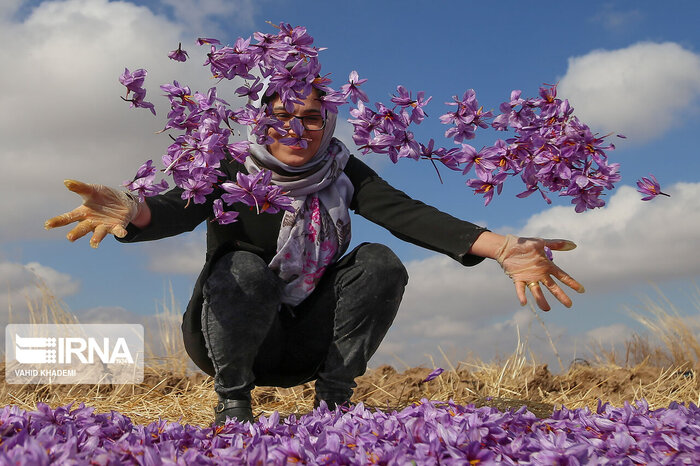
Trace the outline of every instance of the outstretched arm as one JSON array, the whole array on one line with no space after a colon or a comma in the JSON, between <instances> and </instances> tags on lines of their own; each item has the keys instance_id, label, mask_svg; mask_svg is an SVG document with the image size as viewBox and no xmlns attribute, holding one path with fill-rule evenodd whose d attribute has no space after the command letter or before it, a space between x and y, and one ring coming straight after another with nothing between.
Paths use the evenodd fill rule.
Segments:
<instances>
[{"instance_id":1,"label":"outstretched arm","mask_svg":"<svg viewBox=\"0 0 700 466\"><path fill-rule=\"evenodd\" d=\"M148 224L151 218L150 211L146 203L140 202L128 193L99 184L89 184L74 180L65 180L66 187L83 198L83 204L69 212L53 217L45 222L45 228L49 229L67 225L74 222L79 222L66 236L68 240L72 242L84 236L90 232L94 232L89 244L96 249L109 232L120 238L127 234L126 228L129 223L142 227Z\"/></svg>"},{"instance_id":2,"label":"outstretched arm","mask_svg":"<svg viewBox=\"0 0 700 466\"><path fill-rule=\"evenodd\" d=\"M585 291L584 287L552 262L545 253L545 245L553 250L567 251L573 249L577 246L571 241L559 239L521 238L510 235L504 236L488 231L480 234L471 247L469 252L478 256L495 259L501 266L506 274L513 280L518 298L522 306L527 303L525 288L529 288L539 307L546 311L551 310L540 286L541 282L563 304L567 307L571 307L572 301L552 277L555 277L563 283L580 293Z\"/></svg>"}]
</instances>

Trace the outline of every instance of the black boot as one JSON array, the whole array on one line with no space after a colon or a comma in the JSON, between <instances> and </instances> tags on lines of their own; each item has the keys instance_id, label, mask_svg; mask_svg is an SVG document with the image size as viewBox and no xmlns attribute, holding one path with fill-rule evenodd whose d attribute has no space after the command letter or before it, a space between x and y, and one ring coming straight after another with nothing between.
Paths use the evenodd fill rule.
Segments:
<instances>
[{"instance_id":1,"label":"black boot","mask_svg":"<svg viewBox=\"0 0 700 466\"><path fill-rule=\"evenodd\" d=\"M215 426L223 426L226 423L227 417L239 422L249 422L254 423L255 419L252 412L251 403L249 400L220 399L219 402L214 409L215 415Z\"/></svg>"}]
</instances>

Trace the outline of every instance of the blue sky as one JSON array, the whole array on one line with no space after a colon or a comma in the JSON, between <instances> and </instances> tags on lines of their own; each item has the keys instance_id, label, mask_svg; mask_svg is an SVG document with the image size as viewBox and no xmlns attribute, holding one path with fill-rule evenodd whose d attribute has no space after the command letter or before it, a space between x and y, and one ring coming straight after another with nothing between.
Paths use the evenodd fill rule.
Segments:
<instances>
[{"instance_id":1,"label":"blue sky","mask_svg":"<svg viewBox=\"0 0 700 466\"><path fill-rule=\"evenodd\" d=\"M569 238L580 245L575 251L555 255L555 261L587 287L587 293L575 296L572 310L555 303L550 313L540 313L565 363L597 341L606 346L619 345L641 326L625 309L644 311L646 299L658 301L657 288L676 306L691 328L698 329L698 233L700 229L700 162L695 136L700 120L700 35L695 24L700 8L694 1L658 2L539 2L536 7L519 2L336 2L320 7L318 2L193 0L114 2L95 0L28 2L13 0L0 5L1 83L6 111L0 115L3 202L0 213L0 301L16 321L26 314L27 301L37 299L36 281L41 278L67 307L85 320L134 322L152 316L172 287L180 309L185 307L204 256L204 230L148 244L123 245L109 238L95 251L84 240L71 244L64 239L67 229L43 230L44 219L75 207L80 199L63 188L66 177L119 187L147 158L158 162L168 143L167 135L154 133L162 127L168 104L157 86L176 79L202 91L214 85L201 65L205 50L193 44L198 36L216 37L227 43L258 30L272 32L266 20L306 26L320 48L323 69L339 88L353 69L369 81L362 87L373 101L387 102L398 84L433 96L426 121L416 129L416 139L450 145L437 118L449 108L443 104L472 87L484 108L496 110L515 88L532 97L543 83L559 83L559 97L570 99L577 115L599 133L623 133L628 139L612 139L617 146L608 156L621 164L622 180L606 197L606 208L576 215L568 199L555 198L550 207L537 196L515 199L523 186L514 178L488 207L464 185L465 177L441 169L442 185L429 163L404 160L394 165L379 154L363 158L394 186L451 214L502 233ZM363 218L353 217L353 242L376 241L389 245L406 262L411 278L398 318L371 364L431 364L429 354L440 364L440 346L454 363L472 354L486 360L512 352L519 332L540 359L554 364L553 354L531 309L518 306L512 285L493 262L466 269L447 258L402 242ZM117 78L124 68L146 68L148 97L156 106L159 116L125 106ZM633 188L636 179L653 172L672 197L643 202ZM166 55L181 42L192 58L185 64L169 61ZM480 149L502 135L486 129L471 144ZM350 146L351 125L339 124L338 135ZM219 95L225 97L232 86L222 83Z\"/></svg>"}]
</instances>

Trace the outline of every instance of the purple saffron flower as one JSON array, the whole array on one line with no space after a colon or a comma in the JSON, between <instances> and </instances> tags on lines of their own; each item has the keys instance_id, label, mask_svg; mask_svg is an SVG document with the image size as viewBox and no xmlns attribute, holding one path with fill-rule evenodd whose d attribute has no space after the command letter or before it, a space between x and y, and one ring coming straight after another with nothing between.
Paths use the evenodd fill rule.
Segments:
<instances>
[{"instance_id":1,"label":"purple saffron flower","mask_svg":"<svg viewBox=\"0 0 700 466\"><path fill-rule=\"evenodd\" d=\"M347 103L346 97L342 91L332 91L319 98L321 102L321 111L324 113L330 112L333 113L338 113L338 107L343 105Z\"/></svg>"},{"instance_id":2,"label":"purple saffron flower","mask_svg":"<svg viewBox=\"0 0 700 466\"><path fill-rule=\"evenodd\" d=\"M280 140L281 143L290 146L297 146L305 149L308 145L308 141L303 137L304 129L303 125L300 119L296 118L292 118L290 122L290 128L293 132L293 136L288 135Z\"/></svg>"},{"instance_id":3,"label":"purple saffron flower","mask_svg":"<svg viewBox=\"0 0 700 466\"><path fill-rule=\"evenodd\" d=\"M181 186L184 190L181 195L182 199L193 199L196 204L202 204L206 202L206 195L207 195L214 191L211 182L205 179L186 179L182 186Z\"/></svg>"},{"instance_id":4,"label":"purple saffron flower","mask_svg":"<svg viewBox=\"0 0 700 466\"><path fill-rule=\"evenodd\" d=\"M313 43L313 37L309 35L306 28L302 26L293 27L289 24L284 23L280 23L279 27L280 31L279 36L285 42L293 46L299 52L310 57L317 57L317 50L311 46Z\"/></svg>"},{"instance_id":5,"label":"purple saffron flower","mask_svg":"<svg viewBox=\"0 0 700 466\"><path fill-rule=\"evenodd\" d=\"M432 98L431 96L424 100L425 92L423 91L418 91L416 100L412 98L411 92L407 90L402 86L398 85L397 90L398 96L393 96L391 100L394 103L402 107L408 108L412 108L410 119L414 123L419 124L422 122L426 115L422 108L429 103Z\"/></svg>"},{"instance_id":6,"label":"purple saffron flower","mask_svg":"<svg viewBox=\"0 0 700 466\"><path fill-rule=\"evenodd\" d=\"M484 195L485 201L484 206L488 205L491 201L496 191L499 195L501 192L503 187L503 183L507 177L507 173L499 173L495 175L491 173L488 173L486 179L471 179L466 182L467 185L474 189L475 194L479 193Z\"/></svg>"},{"instance_id":7,"label":"purple saffron flower","mask_svg":"<svg viewBox=\"0 0 700 466\"><path fill-rule=\"evenodd\" d=\"M243 163L248 155L248 150L251 142L245 141L239 141L237 142L231 143L226 146L226 149L232 158L238 162Z\"/></svg>"},{"instance_id":8,"label":"purple saffron flower","mask_svg":"<svg viewBox=\"0 0 700 466\"><path fill-rule=\"evenodd\" d=\"M236 202L242 202L250 206L259 206L264 203L266 194L265 186L267 186L271 177L271 172L267 171L261 171L254 175L247 175L240 172L237 173L237 179L236 183L226 182L221 184L221 188L228 194L222 194L221 199L229 205L231 205Z\"/></svg>"},{"instance_id":9,"label":"purple saffron flower","mask_svg":"<svg viewBox=\"0 0 700 466\"><path fill-rule=\"evenodd\" d=\"M235 211L224 211L223 204L221 199L216 199L213 203L214 215L215 219L218 223L222 225L231 223L236 221L236 217L240 214Z\"/></svg>"},{"instance_id":10,"label":"purple saffron flower","mask_svg":"<svg viewBox=\"0 0 700 466\"><path fill-rule=\"evenodd\" d=\"M396 159L407 157L417 160L420 156L421 150L419 143L415 141L413 133L410 131L399 130L394 132L393 137L395 142L393 147L397 150Z\"/></svg>"},{"instance_id":11,"label":"purple saffron flower","mask_svg":"<svg viewBox=\"0 0 700 466\"><path fill-rule=\"evenodd\" d=\"M158 194L168 188L168 183L164 180L156 184L154 182L156 174L156 169L153 165L153 160L149 160L140 167L132 181L126 181L122 184L129 190L137 193L140 202L144 201L146 197L152 196Z\"/></svg>"},{"instance_id":12,"label":"purple saffron flower","mask_svg":"<svg viewBox=\"0 0 700 466\"><path fill-rule=\"evenodd\" d=\"M428 376L421 382L424 383L428 382L434 379L444 372L444 368L438 368L429 373Z\"/></svg>"},{"instance_id":13,"label":"purple saffron flower","mask_svg":"<svg viewBox=\"0 0 700 466\"><path fill-rule=\"evenodd\" d=\"M144 82L147 72L145 69L138 69L131 73L129 69L125 68L124 72L119 78L119 82L126 87L128 91L134 92L141 88Z\"/></svg>"},{"instance_id":14,"label":"purple saffron flower","mask_svg":"<svg viewBox=\"0 0 700 466\"><path fill-rule=\"evenodd\" d=\"M547 258L551 261L553 260L553 254L551 248L545 246L544 249L545 254Z\"/></svg>"},{"instance_id":15,"label":"purple saffron flower","mask_svg":"<svg viewBox=\"0 0 700 466\"><path fill-rule=\"evenodd\" d=\"M455 171L462 171L460 165L466 163L464 153L461 149L457 148L453 148L449 150L445 150L444 148L439 148L434 151L434 154L439 156L440 161L448 168Z\"/></svg>"},{"instance_id":16,"label":"purple saffron flower","mask_svg":"<svg viewBox=\"0 0 700 466\"><path fill-rule=\"evenodd\" d=\"M445 137L449 138L453 138L455 143L461 143L465 140L475 139L475 129L473 125L469 124L458 124L453 127L449 128L445 133Z\"/></svg>"},{"instance_id":17,"label":"purple saffron flower","mask_svg":"<svg viewBox=\"0 0 700 466\"><path fill-rule=\"evenodd\" d=\"M392 99L393 109L375 102L376 112L363 104L369 100L360 87L365 81L354 70L339 91L333 90L327 75L322 74L318 54L322 49L313 46L313 39L304 27L281 23L274 34L253 33L256 44L241 36L230 46L217 47L222 43L214 38L198 38L197 44L212 46L205 62L216 79L244 78L247 84L236 89L236 93L253 101L258 99L263 88L261 77L270 80L266 95L277 93L289 112L315 88L323 91L321 102L323 112L337 112L339 107L351 99L358 107L350 111L354 130L353 139L363 153L374 152L387 155L394 162L405 157L429 159L434 166L437 159L452 170L476 168L478 179L466 183L485 196L485 205L490 202L495 192L500 193L505 178L519 174L527 189L516 197L525 197L537 191L550 203L547 193L571 196L578 212L603 205L602 189L611 189L620 178L618 164L608 163L605 151L614 148L576 118L568 101L557 98L556 86L543 85L537 98L523 98L520 90L511 91L509 100L500 105L501 114L490 125L497 130L514 129L515 136L477 152L463 142L475 137L476 127L485 128L492 114L479 105L472 89L448 103L452 111L440 117L440 121L451 126L444 134L458 145L449 149L437 147L432 139L427 146L419 143L409 129L411 123L419 124L426 116L423 109L431 99L421 91L415 96L401 85ZM232 109L210 89L206 95L174 83L161 86L170 102L165 129L181 130L163 157L166 175L171 175L188 199L202 200L221 174L217 169L227 156L242 163L248 155L248 141L229 143L229 137L237 131L232 122L251 126L252 139L261 144L271 144L270 129L274 129L287 144L306 146L298 119L292 122L290 131L265 108L244 107ZM285 207L284 194L262 177L229 184L221 202L245 202L269 213ZM146 70L125 70L119 81L128 88L125 99L134 107L148 108L155 114L154 104L145 101L146 91L143 87ZM150 165L140 171L130 185L142 197L164 188L164 184L153 185L154 168ZM655 179L644 179L637 184L647 200L661 193ZM172 60L185 61L189 57L180 45L168 55ZM213 217L224 219L224 212L219 204ZM472 150L456 148L463 144Z\"/></svg>"},{"instance_id":18,"label":"purple saffron flower","mask_svg":"<svg viewBox=\"0 0 700 466\"><path fill-rule=\"evenodd\" d=\"M149 160L141 166L136 173L135 178L139 178L150 177L156 173L156 169L154 165L152 160Z\"/></svg>"},{"instance_id":19,"label":"purple saffron flower","mask_svg":"<svg viewBox=\"0 0 700 466\"><path fill-rule=\"evenodd\" d=\"M153 103L144 100L146 92L146 89L140 89L134 93L132 99L121 98L126 101L130 101L131 103L130 107L141 108L146 108L150 110L155 117L156 113Z\"/></svg>"},{"instance_id":20,"label":"purple saffron flower","mask_svg":"<svg viewBox=\"0 0 700 466\"><path fill-rule=\"evenodd\" d=\"M180 42L176 50L171 51L168 55L169 58L176 61L184 62L186 61L188 57L188 53L184 50L182 50L181 46Z\"/></svg>"},{"instance_id":21,"label":"purple saffron flower","mask_svg":"<svg viewBox=\"0 0 700 466\"><path fill-rule=\"evenodd\" d=\"M188 103L193 104L191 89L187 86L180 86L179 82L174 80L172 84L164 84L159 87L166 93L165 96L170 100L171 104L175 104L175 99L180 99L180 104Z\"/></svg>"},{"instance_id":22,"label":"purple saffron flower","mask_svg":"<svg viewBox=\"0 0 700 466\"><path fill-rule=\"evenodd\" d=\"M636 182L638 187L637 191L646 196L642 198L643 201L647 201L652 199L659 195L663 195L669 197L669 195L661 191L660 185L654 175L650 175L650 178L643 177Z\"/></svg>"},{"instance_id":23,"label":"purple saffron flower","mask_svg":"<svg viewBox=\"0 0 700 466\"><path fill-rule=\"evenodd\" d=\"M247 84L236 89L237 94L242 97L246 97L247 96L250 100L254 101L258 100L259 96L258 94L263 88L263 83L261 83L259 78L256 78L252 84Z\"/></svg>"},{"instance_id":24,"label":"purple saffron flower","mask_svg":"<svg viewBox=\"0 0 700 466\"><path fill-rule=\"evenodd\" d=\"M367 81L367 79L359 79L358 72L353 70L350 74L348 80L348 84L341 86L341 90L345 99L349 98L356 104L360 101L369 102L369 99L365 92L359 89L360 85Z\"/></svg>"},{"instance_id":25,"label":"purple saffron flower","mask_svg":"<svg viewBox=\"0 0 700 466\"><path fill-rule=\"evenodd\" d=\"M377 110L376 117L379 123L376 129L378 131L385 134L391 134L398 129L406 129L408 122L401 119L400 114L398 114L393 111L380 102L375 103Z\"/></svg>"},{"instance_id":26,"label":"purple saffron flower","mask_svg":"<svg viewBox=\"0 0 700 466\"><path fill-rule=\"evenodd\" d=\"M144 100L147 91L141 87L147 74L147 71L143 69L138 69L131 73L127 67L124 72L119 78L119 80L127 89L126 97L122 97L122 100L131 102L130 107L135 107L148 108L155 116L156 114L153 104ZM133 93L133 97L129 99L129 93Z\"/></svg>"},{"instance_id":27,"label":"purple saffron flower","mask_svg":"<svg viewBox=\"0 0 700 466\"><path fill-rule=\"evenodd\" d=\"M358 403L353 409L330 411L324 401L313 413L297 418L292 415L281 423L278 412L250 424L230 422L224 426L203 428L161 420L145 425L135 425L125 416L114 411L109 414L98 414L82 404L75 410L71 404L53 409L44 403L37 403L36 411L28 412L11 405L0 409L1 441L0 464L94 463L99 464L150 464L173 463L194 464L229 463L242 464L302 462L310 464L494 464L698 464L700 457L697 438L700 409L691 402L688 406L673 402L666 408L651 410L644 400L618 408L600 402L595 414L588 408L555 410L549 419L538 419L523 406L516 411L501 412L495 408L458 405L451 401L445 403L422 400L397 412L371 410Z\"/></svg>"},{"instance_id":28,"label":"purple saffron flower","mask_svg":"<svg viewBox=\"0 0 700 466\"><path fill-rule=\"evenodd\" d=\"M287 196L279 186L272 185L267 187L265 195L265 199L260 212L266 212L272 214L279 212L281 210L286 210L290 212L294 212L294 208L292 206L292 199Z\"/></svg>"},{"instance_id":29,"label":"purple saffron flower","mask_svg":"<svg viewBox=\"0 0 700 466\"><path fill-rule=\"evenodd\" d=\"M590 187L592 188L580 189L575 188L566 192L573 197L570 203L575 204L575 212L580 213L588 209L592 209L597 207L601 207L606 203L600 198L603 188L599 187Z\"/></svg>"},{"instance_id":30,"label":"purple saffron flower","mask_svg":"<svg viewBox=\"0 0 700 466\"><path fill-rule=\"evenodd\" d=\"M493 160L493 152L485 148L478 152L470 145L466 144L462 144L462 158L464 159L466 164L463 170L463 174L468 173L473 166L476 174L481 180L486 180L492 171L497 168L497 162Z\"/></svg>"},{"instance_id":31,"label":"purple saffron flower","mask_svg":"<svg viewBox=\"0 0 700 466\"><path fill-rule=\"evenodd\" d=\"M213 38L199 38L196 40L196 44L199 45L209 44L214 45L219 45L222 43L218 40Z\"/></svg>"},{"instance_id":32,"label":"purple saffron flower","mask_svg":"<svg viewBox=\"0 0 700 466\"><path fill-rule=\"evenodd\" d=\"M404 86L400 85L396 87L397 89L398 96L392 96L391 101L397 105L402 107L406 107L410 106L415 102L411 96L411 92L407 90Z\"/></svg>"}]
</instances>

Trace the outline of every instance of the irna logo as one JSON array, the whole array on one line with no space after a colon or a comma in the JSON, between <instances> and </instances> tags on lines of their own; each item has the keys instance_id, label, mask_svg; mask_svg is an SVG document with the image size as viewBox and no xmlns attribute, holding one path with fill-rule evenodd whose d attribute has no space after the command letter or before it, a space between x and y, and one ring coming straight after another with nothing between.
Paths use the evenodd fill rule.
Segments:
<instances>
[{"instance_id":1,"label":"irna logo","mask_svg":"<svg viewBox=\"0 0 700 466\"><path fill-rule=\"evenodd\" d=\"M139 324L8 324L5 329L5 382L12 384L124 384L139 383L143 382L144 356L144 327Z\"/></svg>"},{"instance_id":2,"label":"irna logo","mask_svg":"<svg viewBox=\"0 0 700 466\"><path fill-rule=\"evenodd\" d=\"M134 364L134 359L123 336L111 343L110 338L104 337L99 343L97 338L90 337L86 338L76 337L23 337L15 334L15 358L19 363L28 364L40 364L47 363L70 364L77 360L82 363L91 364L97 359L105 364Z\"/></svg>"}]
</instances>

